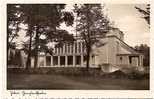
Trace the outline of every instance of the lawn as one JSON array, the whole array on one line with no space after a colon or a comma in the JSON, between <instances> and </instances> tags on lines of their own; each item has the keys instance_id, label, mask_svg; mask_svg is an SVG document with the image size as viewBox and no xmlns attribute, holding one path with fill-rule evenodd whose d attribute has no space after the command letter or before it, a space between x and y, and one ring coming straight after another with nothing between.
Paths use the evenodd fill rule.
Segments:
<instances>
[{"instance_id":1,"label":"lawn","mask_svg":"<svg viewBox=\"0 0 154 99\"><path fill-rule=\"evenodd\" d=\"M149 89L149 80L147 79L138 80L126 79L123 78L119 79L104 78L87 76L68 76L49 74L8 74L7 81L7 88L10 89L52 89L50 90L55 89L61 90L65 89L80 90L93 90L97 89L102 90L145 90Z\"/></svg>"}]
</instances>

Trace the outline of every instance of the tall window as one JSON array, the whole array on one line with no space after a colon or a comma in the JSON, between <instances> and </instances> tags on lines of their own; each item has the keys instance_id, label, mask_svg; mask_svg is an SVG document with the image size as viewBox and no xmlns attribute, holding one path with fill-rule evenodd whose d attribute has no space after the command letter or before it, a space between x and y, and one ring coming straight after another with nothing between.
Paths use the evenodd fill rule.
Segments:
<instances>
[{"instance_id":1,"label":"tall window","mask_svg":"<svg viewBox=\"0 0 154 99\"><path fill-rule=\"evenodd\" d=\"M68 53L70 53L70 44L68 44Z\"/></svg>"},{"instance_id":2,"label":"tall window","mask_svg":"<svg viewBox=\"0 0 154 99\"><path fill-rule=\"evenodd\" d=\"M63 54L63 45L61 48L61 54Z\"/></svg>"},{"instance_id":3,"label":"tall window","mask_svg":"<svg viewBox=\"0 0 154 99\"><path fill-rule=\"evenodd\" d=\"M65 65L65 56L60 56L60 65Z\"/></svg>"},{"instance_id":4,"label":"tall window","mask_svg":"<svg viewBox=\"0 0 154 99\"><path fill-rule=\"evenodd\" d=\"M82 53L84 53L85 47L85 43L83 41L82 43Z\"/></svg>"},{"instance_id":5,"label":"tall window","mask_svg":"<svg viewBox=\"0 0 154 99\"><path fill-rule=\"evenodd\" d=\"M81 56L76 56L76 65L80 65L81 63Z\"/></svg>"},{"instance_id":6,"label":"tall window","mask_svg":"<svg viewBox=\"0 0 154 99\"><path fill-rule=\"evenodd\" d=\"M53 65L58 65L58 56L53 56Z\"/></svg>"},{"instance_id":7,"label":"tall window","mask_svg":"<svg viewBox=\"0 0 154 99\"><path fill-rule=\"evenodd\" d=\"M71 48L71 53L73 53L74 48L73 47L74 45L72 43Z\"/></svg>"},{"instance_id":8,"label":"tall window","mask_svg":"<svg viewBox=\"0 0 154 99\"><path fill-rule=\"evenodd\" d=\"M73 56L68 56L68 65L73 65Z\"/></svg>"},{"instance_id":9,"label":"tall window","mask_svg":"<svg viewBox=\"0 0 154 99\"><path fill-rule=\"evenodd\" d=\"M44 57L40 57L39 61L40 59L40 62L39 66L44 66Z\"/></svg>"},{"instance_id":10,"label":"tall window","mask_svg":"<svg viewBox=\"0 0 154 99\"><path fill-rule=\"evenodd\" d=\"M46 65L49 66L51 65L51 56L46 56Z\"/></svg>"},{"instance_id":11,"label":"tall window","mask_svg":"<svg viewBox=\"0 0 154 99\"><path fill-rule=\"evenodd\" d=\"M95 64L95 57L96 56L92 55L92 63Z\"/></svg>"},{"instance_id":12,"label":"tall window","mask_svg":"<svg viewBox=\"0 0 154 99\"><path fill-rule=\"evenodd\" d=\"M65 44L65 53L67 53L67 44Z\"/></svg>"},{"instance_id":13,"label":"tall window","mask_svg":"<svg viewBox=\"0 0 154 99\"><path fill-rule=\"evenodd\" d=\"M78 51L80 54L81 50L81 42L79 42L78 45Z\"/></svg>"},{"instance_id":14,"label":"tall window","mask_svg":"<svg viewBox=\"0 0 154 99\"><path fill-rule=\"evenodd\" d=\"M58 47L58 54L60 54L60 47Z\"/></svg>"},{"instance_id":15,"label":"tall window","mask_svg":"<svg viewBox=\"0 0 154 99\"><path fill-rule=\"evenodd\" d=\"M86 54L83 58L84 63L87 59Z\"/></svg>"},{"instance_id":16,"label":"tall window","mask_svg":"<svg viewBox=\"0 0 154 99\"><path fill-rule=\"evenodd\" d=\"M129 63L132 64L132 56L129 56Z\"/></svg>"},{"instance_id":17,"label":"tall window","mask_svg":"<svg viewBox=\"0 0 154 99\"><path fill-rule=\"evenodd\" d=\"M75 42L75 53L77 53L77 42Z\"/></svg>"}]
</instances>

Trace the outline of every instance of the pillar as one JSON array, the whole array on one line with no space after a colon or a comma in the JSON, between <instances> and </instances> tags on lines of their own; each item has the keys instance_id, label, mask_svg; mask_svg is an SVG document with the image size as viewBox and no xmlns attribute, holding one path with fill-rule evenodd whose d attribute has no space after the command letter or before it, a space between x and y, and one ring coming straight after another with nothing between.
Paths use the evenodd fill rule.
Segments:
<instances>
[{"instance_id":1,"label":"pillar","mask_svg":"<svg viewBox=\"0 0 154 99\"><path fill-rule=\"evenodd\" d=\"M63 47L63 52L65 55L65 45L67 44L64 44Z\"/></svg>"},{"instance_id":2,"label":"pillar","mask_svg":"<svg viewBox=\"0 0 154 99\"><path fill-rule=\"evenodd\" d=\"M82 46L83 42L81 40L81 42L80 45L81 43L80 48L80 53L84 53L82 51L83 47L82 49L83 45Z\"/></svg>"},{"instance_id":3,"label":"pillar","mask_svg":"<svg viewBox=\"0 0 154 99\"><path fill-rule=\"evenodd\" d=\"M68 58L65 54L65 67L68 67Z\"/></svg>"},{"instance_id":4,"label":"pillar","mask_svg":"<svg viewBox=\"0 0 154 99\"><path fill-rule=\"evenodd\" d=\"M69 47L70 51L70 55L72 52L72 45L70 43Z\"/></svg>"},{"instance_id":5,"label":"pillar","mask_svg":"<svg viewBox=\"0 0 154 99\"><path fill-rule=\"evenodd\" d=\"M76 42L74 42L73 47L73 54L75 54L75 49L76 51L75 47L76 43L75 45Z\"/></svg>"},{"instance_id":6,"label":"pillar","mask_svg":"<svg viewBox=\"0 0 154 99\"><path fill-rule=\"evenodd\" d=\"M67 55L69 51L69 47L68 44L66 45L67 49Z\"/></svg>"},{"instance_id":7,"label":"pillar","mask_svg":"<svg viewBox=\"0 0 154 99\"><path fill-rule=\"evenodd\" d=\"M50 63L52 67L53 65L53 56L51 56L51 63Z\"/></svg>"},{"instance_id":8,"label":"pillar","mask_svg":"<svg viewBox=\"0 0 154 99\"><path fill-rule=\"evenodd\" d=\"M73 65L75 68L76 62L75 63L76 59L75 55L73 55L73 56Z\"/></svg>"},{"instance_id":9,"label":"pillar","mask_svg":"<svg viewBox=\"0 0 154 99\"><path fill-rule=\"evenodd\" d=\"M83 65L84 60L83 62L84 57L82 53L81 58L81 67L83 67L84 63Z\"/></svg>"},{"instance_id":10,"label":"pillar","mask_svg":"<svg viewBox=\"0 0 154 99\"><path fill-rule=\"evenodd\" d=\"M58 56L58 66L60 66L60 56Z\"/></svg>"},{"instance_id":11,"label":"pillar","mask_svg":"<svg viewBox=\"0 0 154 99\"><path fill-rule=\"evenodd\" d=\"M79 42L75 43L77 44L77 50L76 48L78 54L79 52Z\"/></svg>"},{"instance_id":12,"label":"pillar","mask_svg":"<svg viewBox=\"0 0 154 99\"><path fill-rule=\"evenodd\" d=\"M46 65L46 56L44 56L44 68Z\"/></svg>"}]
</instances>

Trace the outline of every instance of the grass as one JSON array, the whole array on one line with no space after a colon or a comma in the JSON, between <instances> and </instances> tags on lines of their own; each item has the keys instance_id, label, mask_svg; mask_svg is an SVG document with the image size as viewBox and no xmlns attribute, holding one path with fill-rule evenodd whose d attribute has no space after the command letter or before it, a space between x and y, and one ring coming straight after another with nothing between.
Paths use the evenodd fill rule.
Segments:
<instances>
[{"instance_id":1,"label":"grass","mask_svg":"<svg viewBox=\"0 0 154 99\"><path fill-rule=\"evenodd\" d=\"M149 88L149 79L136 80L132 79L122 78L114 79L116 78L104 78L88 76L66 76L62 75L46 74L16 74L12 73L7 75L7 89L46 89L50 90L49 89L53 90L54 89L61 90L65 89L74 90L111 90L148 90Z\"/></svg>"}]
</instances>

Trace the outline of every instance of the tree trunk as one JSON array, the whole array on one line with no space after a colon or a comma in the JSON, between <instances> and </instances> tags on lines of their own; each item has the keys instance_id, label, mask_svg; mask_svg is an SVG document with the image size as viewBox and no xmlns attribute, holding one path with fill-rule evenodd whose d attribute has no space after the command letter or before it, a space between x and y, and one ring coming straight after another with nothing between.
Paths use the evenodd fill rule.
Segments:
<instances>
[{"instance_id":1,"label":"tree trunk","mask_svg":"<svg viewBox=\"0 0 154 99\"><path fill-rule=\"evenodd\" d=\"M37 27L36 30L35 45L35 58L34 56L35 60L34 63L34 67L36 70L38 63L38 49L39 37L39 27Z\"/></svg>"},{"instance_id":2,"label":"tree trunk","mask_svg":"<svg viewBox=\"0 0 154 99\"><path fill-rule=\"evenodd\" d=\"M89 66L90 58L90 50L91 50L90 46L87 46L87 51L86 60L86 64L87 72L89 70Z\"/></svg>"},{"instance_id":3,"label":"tree trunk","mask_svg":"<svg viewBox=\"0 0 154 99\"><path fill-rule=\"evenodd\" d=\"M27 60L26 64L26 68L28 71L31 67L31 51L32 39L32 30L31 29L32 27L30 25L29 29L30 37L29 47Z\"/></svg>"}]
</instances>

